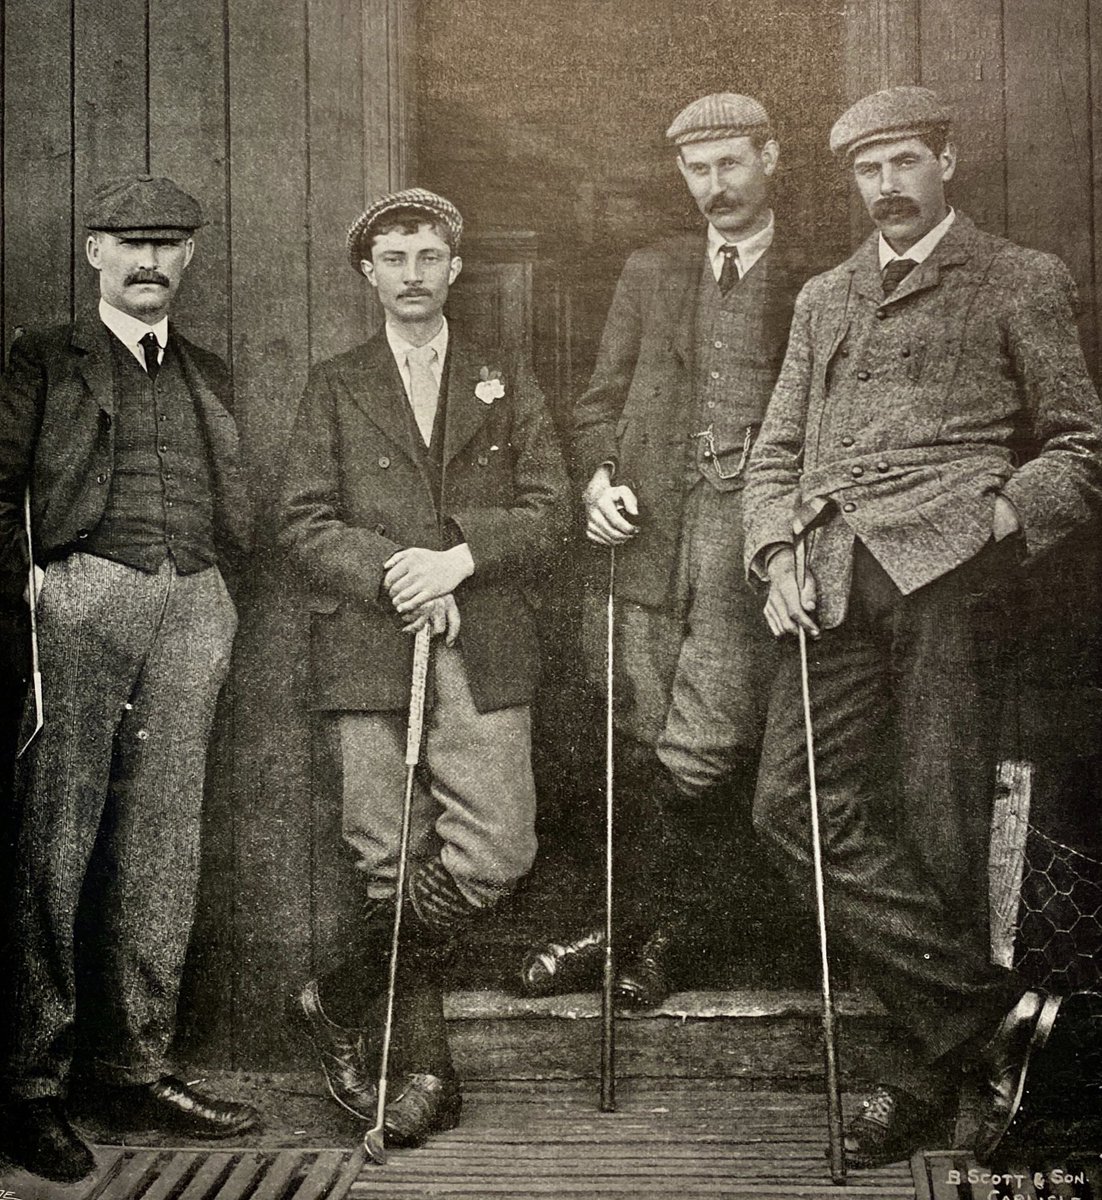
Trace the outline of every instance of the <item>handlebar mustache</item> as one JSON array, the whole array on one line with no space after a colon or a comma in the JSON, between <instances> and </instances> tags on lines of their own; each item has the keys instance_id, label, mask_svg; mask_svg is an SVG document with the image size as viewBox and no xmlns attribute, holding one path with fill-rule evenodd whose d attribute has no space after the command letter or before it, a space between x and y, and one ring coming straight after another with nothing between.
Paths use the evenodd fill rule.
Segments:
<instances>
[{"instance_id":1,"label":"handlebar mustache","mask_svg":"<svg viewBox=\"0 0 1102 1200\"><path fill-rule=\"evenodd\" d=\"M168 278L160 272L154 271L135 271L126 278L126 285L145 283L152 283L167 287L171 286Z\"/></svg>"}]
</instances>

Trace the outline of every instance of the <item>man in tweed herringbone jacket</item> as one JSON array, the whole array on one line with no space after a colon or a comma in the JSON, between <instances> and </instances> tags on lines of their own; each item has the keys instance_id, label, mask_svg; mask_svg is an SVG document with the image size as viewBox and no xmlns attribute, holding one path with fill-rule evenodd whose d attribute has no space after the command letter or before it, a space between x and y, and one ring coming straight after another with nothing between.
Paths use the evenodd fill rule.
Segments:
<instances>
[{"instance_id":1,"label":"man in tweed herringbone jacket","mask_svg":"<svg viewBox=\"0 0 1102 1200\"><path fill-rule=\"evenodd\" d=\"M1102 489L1102 414L1079 347L1071 277L1059 260L984 233L946 205L944 187L956 168L946 112L936 96L922 88L894 88L860 100L833 128L832 149L847 154L877 232L847 262L807 283L797 302L787 355L750 463L745 502L748 570L770 582L765 618L780 637L803 629L813 639L809 659L828 898L835 930L865 969L897 1026L892 1059L881 1064L881 1084L846 1137L851 1166L888 1162L948 1137L945 1109L974 1040L1004 1018L985 1067L992 1083L975 1150L982 1160L994 1153L1016 1116L1028 1063L1039 1049L1057 1010L1008 971L990 965L987 878L1001 670L1011 627L1013 578L1024 560L1051 550L1096 512ZM754 812L755 828L781 850L796 883L808 876L807 787L799 660L790 649L774 684ZM795 575L794 527L805 529L809 567L803 584Z\"/></svg>"}]
</instances>

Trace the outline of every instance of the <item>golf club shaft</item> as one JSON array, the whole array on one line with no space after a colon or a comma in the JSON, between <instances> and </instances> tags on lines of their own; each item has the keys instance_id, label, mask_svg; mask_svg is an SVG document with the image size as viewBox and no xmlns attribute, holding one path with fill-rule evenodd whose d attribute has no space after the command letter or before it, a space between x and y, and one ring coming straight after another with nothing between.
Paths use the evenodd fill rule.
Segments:
<instances>
[{"instance_id":1,"label":"golf club shaft","mask_svg":"<svg viewBox=\"0 0 1102 1200\"><path fill-rule=\"evenodd\" d=\"M614 755L613 726L613 683L615 548L610 546L607 606L606 681L605 876L605 928L602 991L602 1043L600 1112L612 1112L616 1110L615 1089L615 1029L613 1005L614 995L613 890Z\"/></svg>"}]
</instances>

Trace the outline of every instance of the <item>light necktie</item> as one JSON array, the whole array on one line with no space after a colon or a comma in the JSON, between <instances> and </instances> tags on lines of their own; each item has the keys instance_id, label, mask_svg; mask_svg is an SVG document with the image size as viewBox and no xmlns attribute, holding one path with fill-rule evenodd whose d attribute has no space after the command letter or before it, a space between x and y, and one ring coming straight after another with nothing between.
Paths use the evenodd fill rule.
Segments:
<instances>
[{"instance_id":1,"label":"light necktie","mask_svg":"<svg viewBox=\"0 0 1102 1200\"><path fill-rule=\"evenodd\" d=\"M882 275L882 283L883 293L885 297L890 295L917 264L909 258L898 258L890 261L884 268Z\"/></svg>"},{"instance_id":2,"label":"light necktie","mask_svg":"<svg viewBox=\"0 0 1102 1200\"><path fill-rule=\"evenodd\" d=\"M146 371L151 379L155 378L160 368L159 345L155 332L151 330L143 335L139 342L142 348Z\"/></svg>"},{"instance_id":3,"label":"light necktie","mask_svg":"<svg viewBox=\"0 0 1102 1200\"><path fill-rule=\"evenodd\" d=\"M439 385L431 367L437 356L436 349L430 345L411 348L407 351L406 360L409 373L409 400L418 429L426 446L430 444L437 409Z\"/></svg>"},{"instance_id":4,"label":"light necktie","mask_svg":"<svg viewBox=\"0 0 1102 1200\"><path fill-rule=\"evenodd\" d=\"M738 257L738 250L736 245L728 243L720 248L723 259L718 285L723 295L727 294L739 280L739 276L737 263Z\"/></svg>"}]
</instances>

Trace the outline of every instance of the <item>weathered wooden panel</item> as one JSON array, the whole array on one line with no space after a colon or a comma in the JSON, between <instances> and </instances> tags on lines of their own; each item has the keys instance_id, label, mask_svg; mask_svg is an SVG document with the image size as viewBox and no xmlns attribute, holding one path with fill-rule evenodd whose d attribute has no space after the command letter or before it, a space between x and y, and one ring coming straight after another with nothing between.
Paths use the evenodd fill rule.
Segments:
<instances>
[{"instance_id":1,"label":"weathered wooden panel","mask_svg":"<svg viewBox=\"0 0 1102 1200\"><path fill-rule=\"evenodd\" d=\"M845 45L846 49L845 76L846 95L851 102L868 93L885 87L913 82L920 74L919 0L849 0L845 8Z\"/></svg>"},{"instance_id":2,"label":"weathered wooden panel","mask_svg":"<svg viewBox=\"0 0 1102 1200\"><path fill-rule=\"evenodd\" d=\"M108 5L99 0L73 0L73 126L74 132L73 191L78 241L86 203L99 184L121 174L146 171L149 165L148 124L149 68L146 0L114 0ZM73 283L76 310L94 310L99 290L78 246Z\"/></svg>"},{"instance_id":3,"label":"weathered wooden panel","mask_svg":"<svg viewBox=\"0 0 1102 1200\"><path fill-rule=\"evenodd\" d=\"M4 58L2 139L4 195L1 256L3 265L3 348L6 352L15 328L48 324L69 319L73 249L71 169L70 86L71 37L68 0L3 0Z\"/></svg>"},{"instance_id":4,"label":"weathered wooden panel","mask_svg":"<svg viewBox=\"0 0 1102 1200\"><path fill-rule=\"evenodd\" d=\"M309 312L307 116L305 9L288 3L273 6L265 0L231 0L228 9L227 81L230 128L231 295L237 405L246 455L262 515L269 515L293 415L307 367ZM232 913L236 974L234 1025L236 1051L248 1062L275 1052L280 1033L280 1004L288 981L299 977L310 956L310 898L311 894L310 745L299 699L303 686L300 619L289 604L285 583L262 553L257 559L252 586L253 598L239 632L233 685L235 757L232 786L235 889Z\"/></svg>"},{"instance_id":5,"label":"weathered wooden panel","mask_svg":"<svg viewBox=\"0 0 1102 1200\"><path fill-rule=\"evenodd\" d=\"M174 306L173 316L193 339L226 358L230 343L231 316L228 265L226 96L223 63L222 0L191 0L185 8L169 0L153 0L149 18L149 100L150 172L170 176L201 201L207 223L196 235L196 257Z\"/></svg>"},{"instance_id":6,"label":"weathered wooden panel","mask_svg":"<svg viewBox=\"0 0 1102 1200\"><path fill-rule=\"evenodd\" d=\"M951 193L955 202L984 228L1000 234L1006 231L1006 182L1004 76L1002 41L1001 0L921 0L921 83L936 91L953 106L959 118L954 136L961 156Z\"/></svg>"}]
</instances>

